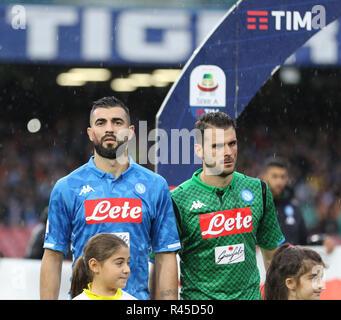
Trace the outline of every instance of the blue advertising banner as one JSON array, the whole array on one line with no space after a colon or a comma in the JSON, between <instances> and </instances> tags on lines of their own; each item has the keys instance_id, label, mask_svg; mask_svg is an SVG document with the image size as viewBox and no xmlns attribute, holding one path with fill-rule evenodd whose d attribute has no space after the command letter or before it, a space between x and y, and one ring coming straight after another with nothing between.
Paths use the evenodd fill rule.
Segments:
<instances>
[{"instance_id":1,"label":"blue advertising banner","mask_svg":"<svg viewBox=\"0 0 341 320\"><path fill-rule=\"evenodd\" d=\"M309 48L303 48L301 53L295 52L301 47L316 33L317 42L325 41L318 35L328 29L327 38L335 35L335 26L327 26L341 15L341 4L339 0L313 0L308 1L286 0L279 1L267 0L244 0L237 3L226 15L221 22L194 53L185 66L179 79L170 90L157 115L156 121L158 145L157 144L155 162L157 166L157 172L166 178L170 186L175 186L190 178L195 170L201 166L201 160L193 155L193 138L192 130L195 122L202 114L213 111L222 111L236 119L268 78L290 57L289 61L298 60L305 55L309 55ZM325 56L335 54L335 46L328 47L328 42L324 42Z\"/></svg>"},{"instance_id":2,"label":"blue advertising banner","mask_svg":"<svg viewBox=\"0 0 341 320\"><path fill-rule=\"evenodd\" d=\"M63 64L86 64L139 65L177 67L185 64L204 39L226 14L225 10L194 9L140 8L116 8L96 6L17 4L0 4L0 62L7 63L13 62ZM304 1L290 4L287 8L269 1L269 6L263 2L256 1L243 9L238 9L238 13L231 13L231 17L237 14L240 18L238 30L234 24L227 32L232 36L231 32L240 31L243 38L244 28L248 35L255 38L252 43L257 46L257 39L267 33L276 31L276 35L288 31L293 34L299 33L306 29L313 28L311 24L318 14L311 11L316 2ZM341 41L340 22L336 22L317 39L307 42L288 62L298 65L325 64L341 64L340 46ZM332 5L338 6L335 1L317 1L318 4L323 4L327 11L327 16L334 14L327 9ZM248 11L259 11L258 14L246 15ZM305 7L310 10L307 14L300 10ZM210 50L216 51L217 43ZM268 25L268 30L260 29ZM331 50L325 50L326 44ZM268 18L268 23L261 22ZM239 3L238 7L245 6ZM240 10L246 10L243 14ZM246 37L243 41L248 41Z\"/></svg>"},{"instance_id":3,"label":"blue advertising banner","mask_svg":"<svg viewBox=\"0 0 341 320\"><path fill-rule=\"evenodd\" d=\"M206 35L226 12L217 10L161 9L125 8L113 9L108 7L94 6L48 5L35 5L31 4L15 5L7 5L1 4L0 9L0 61L13 62L83 63L99 63L137 65L177 65L186 62L196 48Z\"/></svg>"}]
</instances>

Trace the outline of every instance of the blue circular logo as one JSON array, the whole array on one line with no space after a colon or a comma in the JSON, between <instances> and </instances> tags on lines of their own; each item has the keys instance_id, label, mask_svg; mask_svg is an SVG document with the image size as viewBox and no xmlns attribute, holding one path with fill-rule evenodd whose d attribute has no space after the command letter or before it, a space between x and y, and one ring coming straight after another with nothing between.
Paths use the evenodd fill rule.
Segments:
<instances>
[{"instance_id":1,"label":"blue circular logo","mask_svg":"<svg viewBox=\"0 0 341 320\"><path fill-rule=\"evenodd\" d=\"M144 194L146 191L146 186L142 183L136 183L135 185L135 189L137 193L142 194Z\"/></svg>"},{"instance_id":2,"label":"blue circular logo","mask_svg":"<svg viewBox=\"0 0 341 320\"><path fill-rule=\"evenodd\" d=\"M253 193L249 190L247 189L245 189L241 191L241 196L244 201L248 202L252 202L254 198L254 197Z\"/></svg>"}]
</instances>

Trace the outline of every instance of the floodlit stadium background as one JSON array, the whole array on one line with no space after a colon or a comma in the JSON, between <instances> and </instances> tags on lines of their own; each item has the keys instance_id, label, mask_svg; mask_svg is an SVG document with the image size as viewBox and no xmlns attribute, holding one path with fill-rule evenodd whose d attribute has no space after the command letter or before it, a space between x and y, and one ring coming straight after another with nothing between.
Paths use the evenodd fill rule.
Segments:
<instances>
[{"instance_id":1,"label":"floodlit stadium background","mask_svg":"<svg viewBox=\"0 0 341 320\"><path fill-rule=\"evenodd\" d=\"M77 57L55 60L32 59L27 53L19 57L3 54L0 61L0 208L0 251L4 259L24 258L27 246L33 230L39 223L40 216L49 199L50 191L57 180L87 161L92 151L86 133L91 102L103 96L114 95L123 100L131 110L133 123L137 125L139 121L147 121L148 130L155 128L155 116L170 87L177 78L191 51L176 60L150 61L119 60L104 62L84 61ZM274 154L286 157L290 163L291 184L294 189L310 233L323 232L333 236L337 244L341 244L341 131L340 127L341 113L339 106L341 99L341 59L337 59L320 64L310 60L305 64L291 64L280 69L263 87L238 119L239 152L238 161L238 170L252 176L258 176L266 158ZM137 6L148 9L152 13L155 8L185 10L208 10L222 16L235 1L167 1L167 7L160 1L146 1L142 3L135 1L115 2L102 0L101 5L109 10L121 9L129 11ZM35 4L51 5L60 4L71 6L70 2L56 1L22 1L23 6ZM75 0L71 4L86 8L96 2ZM153 41L163 41L158 32L149 34ZM1 7L3 13L13 2L9 2ZM148 162L147 167L154 169L152 164ZM27 48L28 44L23 43L23 49ZM19 267L21 260L15 260ZM193 40L193 50L197 43ZM341 35L334 41L340 41ZM0 19L5 19L4 13ZM67 50L66 44L62 49Z\"/></svg>"}]
</instances>

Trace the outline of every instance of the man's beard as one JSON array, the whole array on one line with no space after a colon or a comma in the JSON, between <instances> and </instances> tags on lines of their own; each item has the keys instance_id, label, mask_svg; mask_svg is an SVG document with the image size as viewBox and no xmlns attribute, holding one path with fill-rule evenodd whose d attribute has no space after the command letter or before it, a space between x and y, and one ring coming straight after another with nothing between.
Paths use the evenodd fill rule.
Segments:
<instances>
[{"instance_id":1,"label":"man's beard","mask_svg":"<svg viewBox=\"0 0 341 320\"><path fill-rule=\"evenodd\" d=\"M109 135L103 136L99 144L94 143L94 147L98 155L99 155L104 158L111 159L115 159L121 156L125 152L127 143L127 139L123 140L117 140L116 136ZM114 138L117 143L117 147L114 147L112 143L108 143L108 147L104 147L103 143L106 138L109 138L107 137Z\"/></svg>"},{"instance_id":2,"label":"man's beard","mask_svg":"<svg viewBox=\"0 0 341 320\"><path fill-rule=\"evenodd\" d=\"M206 170L206 174L218 176L224 178L232 174L234 174L233 173L235 169L235 161L233 166L227 170L224 168L224 164L223 163L219 165L218 166L216 162L212 163L213 162L209 163L205 161L204 160L206 168L207 169L209 170Z\"/></svg>"}]
</instances>

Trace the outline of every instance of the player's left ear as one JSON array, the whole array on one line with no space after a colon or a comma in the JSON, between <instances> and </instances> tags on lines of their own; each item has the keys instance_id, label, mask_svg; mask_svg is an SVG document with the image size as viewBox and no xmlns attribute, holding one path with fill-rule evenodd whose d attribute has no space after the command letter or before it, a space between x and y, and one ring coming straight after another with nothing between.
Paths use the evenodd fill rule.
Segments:
<instances>
[{"instance_id":1,"label":"player's left ear","mask_svg":"<svg viewBox=\"0 0 341 320\"><path fill-rule=\"evenodd\" d=\"M90 271L94 273L98 273L99 271L100 265L98 261L94 258L91 258L88 262L88 264Z\"/></svg>"},{"instance_id":2,"label":"player's left ear","mask_svg":"<svg viewBox=\"0 0 341 320\"><path fill-rule=\"evenodd\" d=\"M130 140L134 137L134 133L135 129L134 125L130 125L129 127L129 131L128 140Z\"/></svg>"},{"instance_id":3,"label":"player's left ear","mask_svg":"<svg viewBox=\"0 0 341 320\"><path fill-rule=\"evenodd\" d=\"M286 278L285 280L285 284L288 289L291 290L295 290L297 285L296 282L296 280L294 278L290 277L291 278Z\"/></svg>"}]
</instances>

